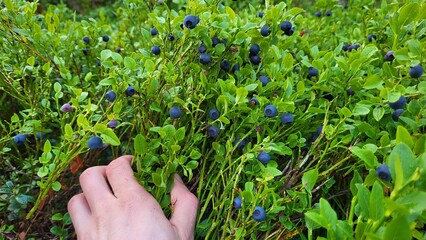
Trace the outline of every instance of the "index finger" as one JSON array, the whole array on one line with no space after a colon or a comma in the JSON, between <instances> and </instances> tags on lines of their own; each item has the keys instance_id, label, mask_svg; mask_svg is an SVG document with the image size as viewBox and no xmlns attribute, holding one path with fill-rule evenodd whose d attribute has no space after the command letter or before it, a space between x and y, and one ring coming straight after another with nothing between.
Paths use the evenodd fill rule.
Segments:
<instances>
[{"instance_id":1,"label":"index finger","mask_svg":"<svg viewBox=\"0 0 426 240\"><path fill-rule=\"evenodd\" d=\"M132 156L126 155L118 158L112 161L106 168L106 175L115 196L118 198L128 197L135 193L137 194L141 194L143 198L147 198L152 197L139 183L136 179L133 174L134 174L132 169L130 165L131 164Z\"/></svg>"}]
</instances>

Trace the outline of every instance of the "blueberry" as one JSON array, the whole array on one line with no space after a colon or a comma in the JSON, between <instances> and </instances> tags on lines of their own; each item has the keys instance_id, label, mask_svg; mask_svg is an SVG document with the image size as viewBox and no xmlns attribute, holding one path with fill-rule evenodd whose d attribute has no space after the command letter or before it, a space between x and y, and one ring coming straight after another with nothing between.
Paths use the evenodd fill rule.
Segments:
<instances>
[{"instance_id":1,"label":"blueberry","mask_svg":"<svg viewBox=\"0 0 426 240\"><path fill-rule=\"evenodd\" d=\"M169 42L170 41L174 41L175 40L175 36L173 34L169 34L168 37Z\"/></svg>"},{"instance_id":2,"label":"blueberry","mask_svg":"<svg viewBox=\"0 0 426 240\"><path fill-rule=\"evenodd\" d=\"M153 37L154 36L158 34L158 30L154 27L152 29L151 27L150 33Z\"/></svg>"},{"instance_id":3,"label":"blueberry","mask_svg":"<svg viewBox=\"0 0 426 240\"><path fill-rule=\"evenodd\" d=\"M320 126L318 127L316 132L312 134L309 140L310 142L314 142L320 135L322 131L323 127L324 126Z\"/></svg>"},{"instance_id":4,"label":"blueberry","mask_svg":"<svg viewBox=\"0 0 426 240\"><path fill-rule=\"evenodd\" d=\"M199 22L199 18L193 15L187 15L184 19L184 23L185 27L190 28L188 29L192 29L196 27L196 26Z\"/></svg>"},{"instance_id":5,"label":"blueberry","mask_svg":"<svg viewBox=\"0 0 426 240\"><path fill-rule=\"evenodd\" d=\"M96 136L93 136L88 140L87 145L89 148L90 149L98 149L103 147L103 143L102 139Z\"/></svg>"},{"instance_id":6,"label":"blueberry","mask_svg":"<svg viewBox=\"0 0 426 240\"><path fill-rule=\"evenodd\" d=\"M236 138L233 142L233 146L237 146L237 149L242 149L248 144L248 140L247 139L243 139L241 140L240 138Z\"/></svg>"},{"instance_id":7,"label":"blueberry","mask_svg":"<svg viewBox=\"0 0 426 240\"><path fill-rule=\"evenodd\" d=\"M319 11L316 11L315 16L317 17L321 17L322 15L321 11L317 10Z\"/></svg>"},{"instance_id":8,"label":"blueberry","mask_svg":"<svg viewBox=\"0 0 426 240\"><path fill-rule=\"evenodd\" d=\"M239 64L235 64L232 69L232 73L233 71L234 73L240 70L240 65Z\"/></svg>"},{"instance_id":9,"label":"blueberry","mask_svg":"<svg viewBox=\"0 0 426 240\"><path fill-rule=\"evenodd\" d=\"M265 220L266 218L266 213L264 209L260 206L256 206L253 213L252 217L255 221L260 222Z\"/></svg>"},{"instance_id":10,"label":"blueberry","mask_svg":"<svg viewBox=\"0 0 426 240\"><path fill-rule=\"evenodd\" d=\"M118 121L113 119L109 121L107 125L109 128L116 128L118 124Z\"/></svg>"},{"instance_id":11,"label":"blueberry","mask_svg":"<svg viewBox=\"0 0 426 240\"><path fill-rule=\"evenodd\" d=\"M24 144L26 140L26 136L23 134L17 134L14 138L14 142L18 145Z\"/></svg>"},{"instance_id":12,"label":"blueberry","mask_svg":"<svg viewBox=\"0 0 426 240\"><path fill-rule=\"evenodd\" d=\"M132 86L128 86L125 91L125 94L130 97L134 95L136 93L136 89Z\"/></svg>"},{"instance_id":13,"label":"blueberry","mask_svg":"<svg viewBox=\"0 0 426 240\"><path fill-rule=\"evenodd\" d=\"M173 106L169 111L169 113L170 117L174 119L179 118L181 117L182 113L182 112L181 108L177 107L178 106Z\"/></svg>"},{"instance_id":14,"label":"blueberry","mask_svg":"<svg viewBox=\"0 0 426 240\"><path fill-rule=\"evenodd\" d=\"M234 197L233 205L235 209L240 209L242 206L242 199L240 197L236 197L235 199Z\"/></svg>"},{"instance_id":15,"label":"blueberry","mask_svg":"<svg viewBox=\"0 0 426 240\"><path fill-rule=\"evenodd\" d=\"M109 90L105 95L105 98L109 101L111 102L115 100L116 98L116 94L113 90Z\"/></svg>"},{"instance_id":16,"label":"blueberry","mask_svg":"<svg viewBox=\"0 0 426 240\"><path fill-rule=\"evenodd\" d=\"M294 120L294 116L290 113L283 113L280 117L280 119L281 123L286 124L292 123Z\"/></svg>"},{"instance_id":17,"label":"blueberry","mask_svg":"<svg viewBox=\"0 0 426 240\"><path fill-rule=\"evenodd\" d=\"M259 18L263 18L264 14L265 13L261 11L257 13L257 15Z\"/></svg>"},{"instance_id":18,"label":"blueberry","mask_svg":"<svg viewBox=\"0 0 426 240\"><path fill-rule=\"evenodd\" d=\"M260 46L257 44L252 44L249 50L250 55L257 55L260 51Z\"/></svg>"},{"instance_id":19,"label":"blueberry","mask_svg":"<svg viewBox=\"0 0 426 240\"><path fill-rule=\"evenodd\" d=\"M280 26L281 30L285 32L289 32L290 31L292 27L292 23L288 21L283 21L285 22L282 22Z\"/></svg>"},{"instance_id":20,"label":"blueberry","mask_svg":"<svg viewBox=\"0 0 426 240\"><path fill-rule=\"evenodd\" d=\"M108 35L106 35L102 37L102 39L104 42L108 42L110 38Z\"/></svg>"},{"instance_id":21,"label":"blueberry","mask_svg":"<svg viewBox=\"0 0 426 240\"><path fill-rule=\"evenodd\" d=\"M91 43L90 42L90 37L86 36L84 38L83 36L83 41L87 44Z\"/></svg>"},{"instance_id":22,"label":"blueberry","mask_svg":"<svg viewBox=\"0 0 426 240\"><path fill-rule=\"evenodd\" d=\"M394 110L392 114L392 118L394 121L398 121L400 116L401 115L405 112L404 111L403 109L397 109L395 110Z\"/></svg>"},{"instance_id":23,"label":"blueberry","mask_svg":"<svg viewBox=\"0 0 426 240\"><path fill-rule=\"evenodd\" d=\"M218 136L220 132L220 131L217 127L213 126L210 126L208 129L208 133L210 137L214 138Z\"/></svg>"},{"instance_id":24,"label":"blueberry","mask_svg":"<svg viewBox=\"0 0 426 240\"><path fill-rule=\"evenodd\" d=\"M267 105L264 109L264 113L266 117L273 117L277 116L278 112L276 107L273 105Z\"/></svg>"},{"instance_id":25,"label":"blueberry","mask_svg":"<svg viewBox=\"0 0 426 240\"><path fill-rule=\"evenodd\" d=\"M327 10L325 13L325 16L331 16L332 15L332 11L331 10Z\"/></svg>"},{"instance_id":26,"label":"blueberry","mask_svg":"<svg viewBox=\"0 0 426 240\"><path fill-rule=\"evenodd\" d=\"M231 66L230 62L226 60L222 60L220 64L220 68L225 71L228 72Z\"/></svg>"},{"instance_id":27,"label":"blueberry","mask_svg":"<svg viewBox=\"0 0 426 240\"><path fill-rule=\"evenodd\" d=\"M198 52L201 53L205 53L207 49L206 46L202 45L201 44L198 48Z\"/></svg>"},{"instance_id":28,"label":"blueberry","mask_svg":"<svg viewBox=\"0 0 426 240\"><path fill-rule=\"evenodd\" d=\"M266 164L270 162L271 158L271 157L268 153L264 152L260 152L257 157L257 158L261 163Z\"/></svg>"},{"instance_id":29,"label":"blueberry","mask_svg":"<svg viewBox=\"0 0 426 240\"><path fill-rule=\"evenodd\" d=\"M374 40L372 39L377 40L377 36L374 34L369 34L367 38L368 40L368 42L372 42Z\"/></svg>"},{"instance_id":30,"label":"blueberry","mask_svg":"<svg viewBox=\"0 0 426 240\"><path fill-rule=\"evenodd\" d=\"M63 104L61 107L61 111L64 112L69 112L73 111L73 108L71 104L67 103Z\"/></svg>"},{"instance_id":31,"label":"blueberry","mask_svg":"<svg viewBox=\"0 0 426 240\"><path fill-rule=\"evenodd\" d=\"M269 36L271 32L270 33L269 27L270 26L266 25L262 27L260 31L261 35L265 37Z\"/></svg>"},{"instance_id":32,"label":"blueberry","mask_svg":"<svg viewBox=\"0 0 426 240\"><path fill-rule=\"evenodd\" d=\"M119 54L122 50L122 48L118 47L116 49L117 54L118 52Z\"/></svg>"},{"instance_id":33,"label":"blueberry","mask_svg":"<svg viewBox=\"0 0 426 240\"><path fill-rule=\"evenodd\" d=\"M401 109L405 107L407 102L405 97L403 96L402 96L395 102L390 102L388 103L391 108L394 109Z\"/></svg>"},{"instance_id":34,"label":"blueberry","mask_svg":"<svg viewBox=\"0 0 426 240\"><path fill-rule=\"evenodd\" d=\"M82 50L83 54L87 56L89 54L89 50L86 48L85 48Z\"/></svg>"},{"instance_id":35,"label":"blueberry","mask_svg":"<svg viewBox=\"0 0 426 240\"><path fill-rule=\"evenodd\" d=\"M351 45L351 50L354 49L352 50L357 50L360 46L360 44L356 43L358 44L355 44Z\"/></svg>"},{"instance_id":36,"label":"blueberry","mask_svg":"<svg viewBox=\"0 0 426 240\"><path fill-rule=\"evenodd\" d=\"M209 54L203 53L202 53L199 58L199 62L203 64L208 64L211 60L211 58Z\"/></svg>"},{"instance_id":37,"label":"blueberry","mask_svg":"<svg viewBox=\"0 0 426 240\"><path fill-rule=\"evenodd\" d=\"M212 39L212 46L214 47L218 44L220 43L220 39L216 37L212 37L211 41Z\"/></svg>"},{"instance_id":38,"label":"blueberry","mask_svg":"<svg viewBox=\"0 0 426 240\"><path fill-rule=\"evenodd\" d=\"M259 100L258 102L257 98L253 97L250 99L250 104L253 105L259 105Z\"/></svg>"},{"instance_id":39,"label":"blueberry","mask_svg":"<svg viewBox=\"0 0 426 240\"><path fill-rule=\"evenodd\" d=\"M419 78L424 72L424 71L423 67L419 64L419 65L414 66L410 68L409 73L409 75L413 78Z\"/></svg>"},{"instance_id":40,"label":"blueberry","mask_svg":"<svg viewBox=\"0 0 426 240\"><path fill-rule=\"evenodd\" d=\"M309 67L308 70L308 77L309 79L314 76L318 76L319 74L318 68L317 70L315 67Z\"/></svg>"},{"instance_id":41,"label":"blueberry","mask_svg":"<svg viewBox=\"0 0 426 240\"><path fill-rule=\"evenodd\" d=\"M390 61L390 62L394 60L395 58L393 54L395 53L393 52L395 51L391 50L389 51L385 54L384 59L386 61Z\"/></svg>"},{"instance_id":42,"label":"blueberry","mask_svg":"<svg viewBox=\"0 0 426 240\"><path fill-rule=\"evenodd\" d=\"M345 42L342 48L343 51L348 51L349 49L349 47L350 45L346 43Z\"/></svg>"},{"instance_id":43,"label":"blueberry","mask_svg":"<svg viewBox=\"0 0 426 240\"><path fill-rule=\"evenodd\" d=\"M159 46L154 46L151 48L151 52L155 55L159 55L161 51Z\"/></svg>"},{"instance_id":44,"label":"blueberry","mask_svg":"<svg viewBox=\"0 0 426 240\"><path fill-rule=\"evenodd\" d=\"M261 82L263 87L267 85L270 81L270 78L266 76L263 76L263 75L259 77L259 81Z\"/></svg>"},{"instance_id":45,"label":"blueberry","mask_svg":"<svg viewBox=\"0 0 426 240\"><path fill-rule=\"evenodd\" d=\"M259 64L261 60L259 56L257 55L252 55L250 58L250 62L254 65L259 65Z\"/></svg>"},{"instance_id":46,"label":"blueberry","mask_svg":"<svg viewBox=\"0 0 426 240\"><path fill-rule=\"evenodd\" d=\"M215 120L219 118L220 116L220 112L216 109L211 109L209 112L209 117L213 120Z\"/></svg>"},{"instance_id":47,"label":"blueberry","mask_svg":"<svg viewBox=\"0 0 426 240\"><path fill-rule=\"evenodd\" d=\"M225 45L227 44L227 40L223 39L218 42L221 43Z\"/></svg>"},{"instance_id":48,"label":"blueberry","mask_svg":"<svg viewBox=\"0 0 426 240\"><path fill-rule=\"evenodd\" d=\"M355 93L353 89L352 88L348 88L350 89L347 89L347 94L350 96L354 95Z\"/></svg>"},{"instance_id":49,"label":"blueberry","mask_svg":"<svg viewBox=\"0 0 426 240\"><path fill-rule=\"evenodd\" d=\"M41 132L37 132L36 135L36 139L41 140L44 138L44 134Z\"/></svg>"},{"instance_id":50,"label":"blueberry","mask_svg":"<svg viewBox=\"0 0 426 240\"><path fill-rule=\"evenodd\" d=\"M383 181L384 181L388 182L392 180L388 165L387 164L383 164L378 167L377 166L376 172L376 176Z\"/></svg>"}]
</instances>

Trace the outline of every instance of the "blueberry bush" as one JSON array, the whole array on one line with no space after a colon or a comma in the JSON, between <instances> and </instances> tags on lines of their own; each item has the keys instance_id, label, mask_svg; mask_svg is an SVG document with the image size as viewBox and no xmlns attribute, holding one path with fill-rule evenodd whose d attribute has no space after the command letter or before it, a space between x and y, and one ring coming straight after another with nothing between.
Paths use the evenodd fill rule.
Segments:
<instances>
[{"instance_id":1,"label":"blueberry bush","mask_svg":"<svg viewBox=\"0 0 426 240\"><path fill-rule=\"evenodd\" d=\"M0 235L2 239L25 238L31 239L76 238L65 204L79 190L78 175L88 167L106 164L118 156L132 154L136 178L160 203L167 216L172 213L170 193L174 173L179 173L200 201L196 230L196 239L424 239L426 235L426 76L423 71L426 66L426 3L420 0L392 1L357 0L349 1L325 0L312 1L148 0L122 0L103 6L87 6L88 1L83 1L85 11L71 10L64 4L40 6L37 1L3 0L0 7L0 206Z\"/></svg>"}]
</instances>

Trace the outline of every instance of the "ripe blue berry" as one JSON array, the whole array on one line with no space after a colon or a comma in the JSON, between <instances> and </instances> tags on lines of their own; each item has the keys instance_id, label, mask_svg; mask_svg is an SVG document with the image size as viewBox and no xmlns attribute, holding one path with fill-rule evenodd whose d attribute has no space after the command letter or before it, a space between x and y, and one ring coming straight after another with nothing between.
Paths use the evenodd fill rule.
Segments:
<instances>
[{"instance_id":1,"label":"ripe blue berry","mask_svg":"<svg viewBox=\"0 0 426 240\"><path fill-rule=\"evenodd\" d=\"M405 97L403 96L402 96L395 102L390 102L388 103L391 108L394 109L401 109L405 107L407 102Z\"/></svg>"},{"instance_id":2,"label":"ripe blue berry","mask_svg":"<svg viewBox=\"0 0 426 240\"><path fill-rule=\"evenodd\" d=\"M38 132L36 133L36 137L38 140L42 140L44 138L44 134L42 132Z\"/></svg>"},{"instance_id":3,"label":"ripe blue berry","mask_svg":"<svg viewBox=\"0 0 426 240\"><path fill-rule=\"evenodd\" d=\"M83 54L87 56L89 54L89 50L86 48L85 48L82 50Z\"/></svg>"},{"instance_id":4,"label":"ripe blue berry","mask_svg":"<svg viewBox=\"0 0 426 240\"><path fill-rule=\"evenodd\" d=\"M353 89L352 88L348 88L350 89L347 89L347 94L350 96L354 95L355 93Z\"/></svg>"},{"instance_id":5,"label":"ripe blue berry","mask_svg":"<svg viewBox=\"0 0 426 240\"><path fill-rule=\"evenodd\" d=\"M391 50L389 51L385 54L384 59L386 61L390 61L390 62L394 60L395 58L393 54L395 53L393 52L395 51Z\"/></svg>"},{"instance_id":6,"label":"ripe blue berry","mask_svg":"<svg viewBox=\"0 0 426 240\"><path fill-rule=\"evenodd\" d=\"M110 38L108 35L106 35L102 37L102 39L104 42L108 42Z\"/></svg>"},{"instance_id":7,"label":"ripe blue berry","mask_svg":"<svg viewBox=\"0 0 426 240\"><path fill-rule=\"evenodd\" d=\"M261 82L263 87L267 85L270 81L270 78L266 76L263 76L263 75L259 77L259 81Z\"/></svg>"},{"instance_id":8,"label":"ripe blue berry","mask_svg":"<svg viewBox=\"0 0 426 240\"><path fill-rule=\"evenodd\" d=\"M294 26L292 27L291 28L289 31L285 31L284 34L288 36L292 36L294 32Z\"/></svg>"},{"instance_id":9,"label":"ripe blue berry","mask_svg":"<svg viewBox=\"0 0 426 240\"><path fill-rule=\"evenodd\" d=\"M73 108L71 104L67 103L63 104L61 107L61 111L64 112L69 112L73 111Z\"/></svg>"},{"instance_id":10,"label":"ripe blue berry","mask_svg":"<svg viewBox=\"0 0 426 240\"><path fill-rule=\"evenodd\" d=\"M269 27L270 26L266 25L262 27L260 31L261 35L265 37L269 36L271 32L270 33Z\"/></svg>"},{"instance_id":11,"label":"ripe blue berry","mask_svg":"<svg viewBox=\"0 0 426 240\"><path fill-rule=\"evenodd\" d=\"M158 30L154 27L152 29L151 27L150 33L153 37L154 36L158 34Z\"/></svg>"},{"instance_id":12,"label":"ripe blue berry","mask_svg":"<svg viewBox=\"0 0 426 240\"><path fill-rule=\"evenodd\" d=\"M105 95L105 98L109 101L111 102L115 100L116 98L116 94L113 90L109 90Z\"/></svg>"},{"instance_id":13,"label":"ripe blue berry","mask_svg":"<svg viewBox=\"0 0 426 240\"><path fill-rule=\"evenodd\" d=\"M282 22L280 26L281 30L285 32L289 32L290 31L292 27L292 23L288 21L283 21L285 22Z\"/></svg>"},{"instance_id":14,"label":"ripe blue berry","mask_svg":"<svg viewBox=\"0 0 426 240\"><path fill-rule=\"evenodd\" d=\"M318 76L319 74L319 73L318 69L317 69L313 67L309 67L308 70L308 78L310 78L314 76Z\"/></svg>"},{"instance_id":15,"label":"ripe blue berry","mask_svg":"<svg viewBox=\"0 0 426 240\"><path fill-rule=\"evenodd\" d=\"M332 11L331 10L327 10L325 13L325 16L331 16L332 15Z\"/></svg>"},{"instance_id":16,"label":"ripe blue berry","mask_svg":"<svg viewBox=\"0 0 426 240\"><path fill-rule=\"evenodd\" d=\"M343 51L348 51L349 49L349 47L350 45L346 43L345 42L342 48Z\"/></svg>"},{"instance_id":17,"label":"ripe blue berry","mask_svg":"<svg viewBox=\"0 0 426 240\"><path fill-rule=\"evenodd\" d=\"M233 203L234 208L236 209L240 209L242 206L242 199L239 197L235 197Z\"/></svg>"},{"instance_id":18,"label":"ripe blue berry","mask_svg":"<svg viewBox=\"0 0 426 240\"><path fill-rule=\"evenodd\" d=\"M351 45L351 50L354 49L352 50L357 50L360 46L360 44L356 43L358 44L355 44Z\"/></svg>"},{"instance_id":19,"label":"ripe blue berry","mask_svg":"<svg viewBox=\"0 0 426 240\"><path fill-rule=\"evenodd\" d=\"M102 139L96 136L93 136L88 140L87 145L89 148L90 149L96 149L101 148L103 147L103 143Z\"/></svg>"},{"instance_id":20,"label":"ripe blue berry","mask_svg":"<svg viewBox=\"0 0 426 240\"><path fill-rule=\"evenodd\" d=\"M199 22L199 18L193 15L187 15L184 19L184 23L185 27L190 28L188 29L192 29L196 27L196 26Z\"/></svg>"},{"instance_id":21,"label":"ripe blue berry","mask_svg":"<svg viewBox=\"0 0 426 240\"><path fill-rule=\"evenodd\" d=\"M368 40L368 42L372 42L374 40L372 39L377 40L377 36L374 34L369 34L367 38Z\"/></svg>"},{"instance_id":22,"label":"ripe blue berry","mask_svg":"<svg viewBox=\"0 0 426 240\"><path fill-rule=\"evenodd\" d=\"M220 68L225 71L228 72L231 66L230 62L226 60L222 60L220 64Z\"/></svg>"},{"instance_id":23,"label":"ripe blue berry","mask_svg":"<svg viewBox=\"0 0 426 240\"><path fill-rule=\"evenodd\" d=\"M260 152L257 157L257 158L261 163L266 164L270 162L271 158L271 157L268 153L264 152Z\"/></svg>"},{"instance_id":24,"label":"ripe blue berry","mask_svg":"<svg viewBox=\"0 0 426 240\"><path fill-rule=\"evenodd\" d=\"M126 95L130 97L134 95L136 93L136 89L132 86L128 86L126 90L125 91Z\"/></svg>"},{"instance_id":25,"label":"ripe blue berry","mask_svg":"<svg viewBox=\"0 0 426 240\"><path fill-rule=\"evenodd\" d=\"M212 41L212 45L214 48L217 44L221 43L220 39L216 37L212 37L211 39Z\"/></svg>"},{"instance_id":26,"label":"ripe blue berry","mask_svg":"<svg viewBox=\"0 0 426 240\"><path fill-rule=\"evenodd\" d=\"M210 55L206 53L202 53L199 58L199 62L203 64L207 64L210 63L211 59Z\"/></svg>"},{"instance_id":27,"label":"ripe blue berry","mask_svg":"<svg viewBox=\"0 0 426 240\"><path fill-rule=\"evenodd\" d=\"M280 117L280 119L281 123L286 124L292 123L294 120L294 116L290 113L283 113Z\"/></svg>"},{"instance_id":28,"label":"ripe blue berry","mask_svg":"<svg viewBox=\"0 0 426 240\"><path fill-rule=\"evenodd\" d=\"M155 55L159 55L161 51L159 46L154 46L151 48L151 52Z\"/></svg>"},{"instance_id":29,"label":"ripe blue berry","mask_svg":"<svg viewBox=\"0 0 426 240\"><path fill-rule=\"evenodd\" d=\"M237 149L242 149L248 144L248 140L247 139L243 139L241 140L240 138L236 138L233 142L233 146L237 146Z\"/></svg>"},{"instance_id":30,"label":"ripe blue berry","mask_svg":"<svg viewBox=\"0 0 426 240\"><path fill-rule=\"evenodd\" d=\"M252 217L255 221L260 222L265 220L266 218L266 213L264 209L260 206L256 206L253 213Z\"/></svg>"},{"instance_id":31,"label":"ripe blue berry","mask_svg":"<svg viewBox=\"0 0 426 240\"><path fill-rule=\"evenodd\" d=\"M235 64L232 69L232 72L236 73L235 72L240 70L240 68L239 64Z\"/></svg>"},{"instance_id":32,"label":"ripe blue berry","mask_svg":"<svg viewBox=\"0 0 426 240\"><path fill-rule=\"evenodd\" d=\"M405 112L404 111L403 109L397 109L395 110L394 110L392 114L392 118L394 121L398 121L400 116L401 115Z\"/></svg>"},{"instance_id":33,"label":"ripe blue berry","mask_svg":"<svg viewBox=\"0 0 426 240\"><path fill-rule=\"evenodd\" d=\"M419 65L414 66L410 68L409 73L409 75L413 78L419 78L424 72L424 71L423 67L419 64Z\"/></svg>"},{"instance_id":34,"label":"ripe blue berry","mask_svg":"<svg viewBox=\"0 0 426 240\"><path fill-rule=\"evenodd\" d=\"M207 49L206 46L202 45L201 44L198 48L199 53L205 53Z\"/></svg>"},{"instance_id":35,"label":"ripe blue berry","mask_svg":"<svg viewBox=\"0 0 426 240\"><path fill-rule=\"evenodd\" d=\"M317 17L321 17L322 15L321 11L316 11L315 16Z\"/></svg>"},{"instance_id":36,"label":"ripe blue berry","mask_svg":"<svg viewBox=\"0 0 426 240\"><path fill-rule=\"evenodd\" d=\"M220 112L216 109L211 109L209 112L209 117L213 120L215 120L219 118L220 116Z\"/></svg>"},{"instance_id":37,"label":"ripe blue berry","mask_svg":"<svg viewBox=\"0 0 426 240\"><path fill-rule=\"evenodd\" d=\"M266 117L273 117L277 116L278 112L276 107L273 105L267 105L264 110L264 113Z\"/></svg>"},{"instance_id":38,"label":"ripe blue berry","mask_svg":"<svg viewBox=\"0 0 426 240\"><path fill-rule=\"evenodd\" d=\"M218 136L220 132L220 130L215 126L210 126L208 129L208 133L210 137L214 138Z\"/></svg>"},{"instance_id":39,"label":"ripe blue berry","mask_svg":"<svg viewBox=\"0 0 426 240\"><path fill-rule=\"evenodd\" d=\"M376 170L376 176L383 181L387 181L387 182L392 180L391 174L390 173L389 168L387 164L381 164Z\"/></svg>"},{"instance_id":40,"label":"ripe blue berry","mask_svg":"<svg viewBox=\"0 0 426 240\"><path fill-rule=\"evenodd\" d=\"M250 57L250 62L254 65L259 65L259 64L261 60L259 56L257 55L253 55L251 56Z\"/></svg>"},{"instance_id":41,"label":"ripe blue berry","mask_svg":"<svg viewBox=\"0 0 426 240\"><path fill-rule=\"evenodd\" d=\"M259 18L263 18L264 14L264 13L265 12L261 11L257 13L257 15Z\"/></svg>"},{"instance_id":42,"label":"ripe blue berry","mask_svg":"<svg viewBox=\"0 0 426 240\"><path fill-rule=\"evenodd\" d=\"M260 46L258 44L255 44L251 45L251 46L249 50L250 55L257 55L260 51Z\"/></svg>"},{"instance_id":43,"label":"ripe blue berry","mask_svg":"<svg viewBox=\"0 0 426 240\"><path fill-rule=\"evenodd\" d=\"M26 140L26 136L22 134L17 134L14 138L14 142L18 145L24 144Z\"/></svg>"},{"instance_id":44,"label":"ripe blue berry","mask_svg":"<svg viewBox=\"0 0 426 240\"><path fill-rule=\"evenodd\" d=\"M118 121L113 119L109 121L107 125L109 128L116 128L118 124Z\"/></svg>"},{"instance_id":45,"label":"ripe blue berry","mask_svg":"<svg viewBox=\"0 0 426 240\"><path fill-rule=\"evenodd\" d=\"M83 36L83 41L87 44L91 43L90 42L90 37L86 36L84 38Z\"/></svg>"},{"instance_id":46,"label":"ripe blue berry","mask_svg":"<svg viewBox=\"0 0 426 240\"><path fill-rule=\"evenodd\" d=\"M314 142L320 135L322 131L323 127L324 126L320 126L318 127L316 132L312 134L309 140L310 142Z\"/></svg>"},{"instance_id":47,"label":"ripe blue berry","mask_svg":"<svg viewBox=\"0 0 426 240\"><path fill-rule=\"evenodd\" d=\"M253 105L259 105L259 100L258 102L257 98L253 97L250 99L250 104Z\"/></svg>"},{"instance_id":48,"label":"ripe blue berry","mask_svg":"<svg viewBox=\"0 0 426 240\"><path fill-rule=\"evenodd\" d=\"M182 112L181 108L177 107L178 106L173 106L169 111L169 113L170 117L174 119L179 118L181 117L182 113Z\"/></svg>"},{"instance_id":49,"label":"ripe blue berry","mask_svg":"<svg viewBox=\"0 0 426 240\"><path fill-rule=\"evenodd\" d=\"M168 37L169 42L170 41L174 41L175 40L175 36L173 34L169 34Z\"/></svg>"}]
</instances>

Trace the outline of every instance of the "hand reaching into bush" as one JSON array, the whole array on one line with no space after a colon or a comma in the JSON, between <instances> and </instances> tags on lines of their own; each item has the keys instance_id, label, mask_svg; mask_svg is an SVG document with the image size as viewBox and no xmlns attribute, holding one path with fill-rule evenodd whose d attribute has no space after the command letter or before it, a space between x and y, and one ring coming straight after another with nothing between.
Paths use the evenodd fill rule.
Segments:
<instances>
[{"instance_id":1,"label":"hand reaching into bush","mask_svg":"<svg viewBox=\"0 0 426 240\"><path fill-rule=\"evenodd\" d=\"M138 182L133 176L133 172L130 166L132 156L122 156L113 161L107 166L98 166L87 169L80 175L80 182L83 193L74 196L68 203L68 208L76 232L79 239L194 239L194 228L197 212L198 200L186 187L179 176L175 174L174 186L171 193L171 201L174 205L174 213L170 220L166 218L158 202Z\"/></svg>"}]
</instances>

